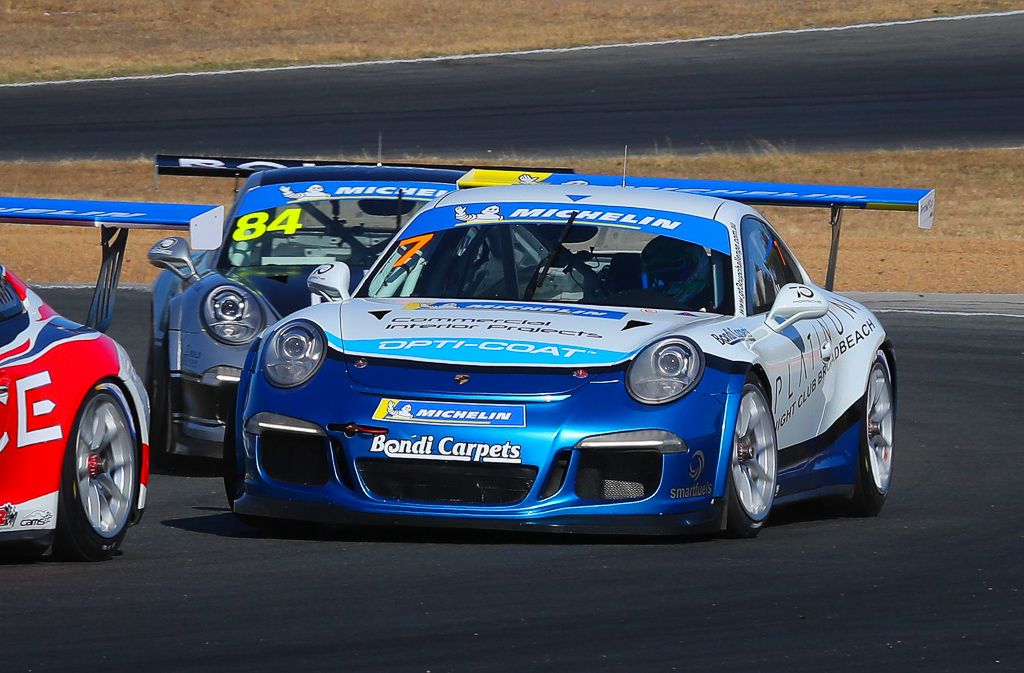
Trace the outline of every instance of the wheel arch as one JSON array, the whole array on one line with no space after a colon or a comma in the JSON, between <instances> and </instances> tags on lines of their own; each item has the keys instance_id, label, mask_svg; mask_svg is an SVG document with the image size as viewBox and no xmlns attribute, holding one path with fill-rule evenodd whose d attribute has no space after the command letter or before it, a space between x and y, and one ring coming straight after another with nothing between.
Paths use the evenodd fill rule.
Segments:
<instances>
[{"instance_id":1,"label":"wheel arch","mask_svg":"<svg viewBox=\"0 0 1024 673\"><path fill-rule=\"evenodd\" d=\"M898 410L898 375L894 347L891 339L886 338L881 345L879 349L882 351L886 358L889 369L890 379L892 388L893 404L894 410Z\"/></svg>"}]
</instances>

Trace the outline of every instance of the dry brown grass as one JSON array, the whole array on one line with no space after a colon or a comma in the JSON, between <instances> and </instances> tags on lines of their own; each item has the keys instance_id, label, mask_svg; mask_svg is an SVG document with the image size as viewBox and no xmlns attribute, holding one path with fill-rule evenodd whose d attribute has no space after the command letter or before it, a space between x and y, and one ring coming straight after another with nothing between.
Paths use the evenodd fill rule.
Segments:
<instances>
[{"instance_id":1,"label":"dry brown grass","mask_svg":"<svg viewBox=\"0 0 1024 673\"><path fill-rule=\"evenodd\" d=\"M602 43L653 40L992 11L1021 7L1021 2L1008 0L850 0L843 2L811 0L783 3L776 0L651 0L632 2L613 0L503 0L396 0L315 2L294 0L237 0L233 2L198 2L183 0L0 0L0 81L18 81L406 57Z\"/></svg>"},{"instance_id":2,"label":"dry brown grass","mask_svg":"<svg viewBox=\"0 0 1024 673\"><path fill-rule=\"evenodd\" d=\"M936 228L931 231L918 231L913 213L846 211L836 287L847 290L895 290L929 292L1024 292L1024 217L1019 206L1019 195L1024 192L1024 151L986 149L848 153L676 156L631 157L630 173L638 175L919 187L934 187L937 191ZM0 163L0 193L39 196L226 203L232 198L230 179L163 178L155 191L150 163L144 160L129 162ZM0 226L0 257L25 277L37 282L77 282L93 280L98 259L97 233L86 230L12 226ZM811 274L819 280L823 277L829 240L826 212L819 209L765 209ZM145 250L160 234L134 232L130 243L123 279L128 282L149 282L156 271L146 264ZM572 164L581 172L619 172L622 166L617 160L552 157L543 162ZM508 158L517 163L530 163L521 157Z\"/></svg>"}]
</instances>

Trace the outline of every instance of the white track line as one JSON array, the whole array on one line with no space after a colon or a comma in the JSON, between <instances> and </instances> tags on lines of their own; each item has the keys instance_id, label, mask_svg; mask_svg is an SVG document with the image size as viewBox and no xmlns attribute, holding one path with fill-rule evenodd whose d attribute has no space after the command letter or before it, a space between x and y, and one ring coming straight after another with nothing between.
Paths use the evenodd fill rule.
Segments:
<instances>
[{"instance_id":1,"label":"white track line","mask_svg":"<svg viewBox=\"0 0 1024 673\"><path fill-rule=\"evenodd\" d=\"M29 283L29 286L34 289L49 290L95 290L95 284L81 283L73 283L69 284L63 283ZM150 285L132 283L117 286L119 291L150 291Z\"/></svg>"},{"instance_id":2,"label":"white track line","mask_svg":"<svg viewBox=\"0 0 1024 673\"><path fill-rule=\"evenodd\" d=\"M848 25L804 28L653 41L588 45L558 48L544 48L516 51L494 52L400 59L332 63L209 71L138 75L12 83L0 84L0 89L88 83L155 80L184 77L197 77L326 69L335 69L387 65L444 62L512 56L569 53L583 51L648 47L696 43L729 41L753 38L816 33L837 32L917 24L961 21L1022 15L1024 10L1012 10L1003 12L985 13L866 23Z\"/></svg>"},{"instance_id":3,"label":"white track line","mask_svg":"<svg viewBox=\"0 0 1024 673\"><path fill-rule=\"evenodd\" d=\"M872 309L872 313L885 314L916 314L929 315L952 316L976 316L995 317L1018 318L1024 318L1024 314L1011 314L1005 313L983 312L946 311L908 309Z\"/></svg>"}]
</instances>

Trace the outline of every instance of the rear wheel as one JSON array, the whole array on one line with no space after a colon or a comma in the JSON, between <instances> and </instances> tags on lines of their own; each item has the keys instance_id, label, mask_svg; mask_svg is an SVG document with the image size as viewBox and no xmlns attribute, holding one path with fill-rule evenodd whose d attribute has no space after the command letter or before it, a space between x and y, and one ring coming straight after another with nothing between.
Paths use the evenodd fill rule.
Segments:
<instances>
[{"instance_id":1,"label":"rear wheel","mask_svg":"<svg viewBox=\"0 0 1024 673\"><path fill-rule=\"evenodd\" d=\"M79 411L65 452L58 503L58 518L54 549L55 556L71 560L100 561L111 557L122 542L138 498L139 461L137 432L125 397L114 384L105 383L97 386L88 394Z\"/></svg>"},{"instance_id":2,"label":"rear wheel","mask_svg":"<svg viewBox=\"0 0 1024 673\"><path fill-rule=\"evenodd\" d=\"M733 537L749 538L757 535L770 514L776 491L777 477L777 443L774 421L766 395L756 378L750 377L743 387L735 426L728 474L726 532Z\"/></svg>"},{"instance_id":3,"label":"rear wheel","mask_svg":"<svg viewBox=\"0 0 1024 673\"><path fill-rule=\"evenodd\" d=\"M869 375L862 413L857 473L853 494L849 507L850 513L856 516L875 516L880 514L892 481L895 410L891 373L888 360L882 351L878 351Z\"/></svg>"}]
</instances>

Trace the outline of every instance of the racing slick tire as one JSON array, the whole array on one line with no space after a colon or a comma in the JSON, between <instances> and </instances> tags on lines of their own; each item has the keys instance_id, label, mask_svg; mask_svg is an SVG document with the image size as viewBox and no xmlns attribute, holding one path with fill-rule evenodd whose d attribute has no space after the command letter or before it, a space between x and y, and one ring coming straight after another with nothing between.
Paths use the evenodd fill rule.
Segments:
<instances>
[{"instance_id":1,"label":"racing slick tire","mask_svg":"<svg viewBox=\"0 0 1024 673\"><path fill-rule=\"evenodd\" d=\"M759 533L771 511L777 487L777 467L778 463L776 430L768 398L756 376L749 375L742 389L729 459L726 495L727 500L725 529L728 536L738 538L753 538Z\"/></svg>"},{"instance_id":2,"label":"racing slick tire","mask_svg":"<svg viewBox=\"0 0 1024 673\"><path fill-rule=\"evenodd\" d=\"M890 364L884 352L879 349L869 375L861 412L859 436L860 440L854 489L847 508L849 514L854 516L873 517L880 513L891 485L893 464L893 444L895 421L895 407Z\"/></svg>"},{"instance_id":3,"label":"racing slick tire","mask_svg":"<svg viewBox=\"0 0 1024 673\"><path fill-rule=\"evenodd\" d=\"M55 557L68 560L101 561L110 558L117 550L123 540L138 502L140 457L138 436L128 402L119 388L111 383L100 383L89 392L78 411L64 456L58 503L58 517L53 549Z\"/></svg>"}]
</instances>

